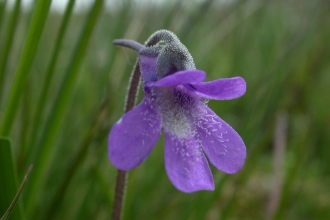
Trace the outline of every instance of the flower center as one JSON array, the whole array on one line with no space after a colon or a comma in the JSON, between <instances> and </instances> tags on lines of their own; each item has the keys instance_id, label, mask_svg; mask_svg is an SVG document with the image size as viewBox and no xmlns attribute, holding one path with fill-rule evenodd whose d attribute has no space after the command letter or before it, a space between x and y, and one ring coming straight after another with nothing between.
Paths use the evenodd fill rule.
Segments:
<instances>
[{"instance_id":1,"label":"flower center","mask_svg":"<svg viewBox=\"0 0 330 220\"><path fill-rule=\"evenodd\" d=\"M196 133L195 129L192 123L192 118L196 116L196 109L200 103L199 99L192 94L190 94L184 86L177 86L175 87L170 87L154 88L156 98L157 106L161 116L162 122L162 126L165 132L167 132L181 139L184 138L189 138L193 137Z\"/></svg>"}]
</instances>

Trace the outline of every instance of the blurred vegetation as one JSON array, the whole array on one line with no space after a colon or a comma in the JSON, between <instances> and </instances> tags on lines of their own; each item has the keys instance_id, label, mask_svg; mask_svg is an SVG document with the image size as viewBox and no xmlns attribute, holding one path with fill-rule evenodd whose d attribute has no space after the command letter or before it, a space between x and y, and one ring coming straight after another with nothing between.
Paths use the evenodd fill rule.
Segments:
<instances>
[{"instance_id":1,"label":"blurred vegetation","mask_svg":"<svg viewBox=\"0 0 330 220\"><path fill-rule=\"evenodd\" d=\"M75 1L71 0L65 12L48 11L50 1L35 1L31 8L22 10L21 1L17 0L14 7L6 9L6 1L0 0L0 122L2 129L0 136L10 139L13 164L15 174L1 171L7 168L1 166L0 181L8 183L8 174L15 188L23 179L30 164L35 164L19 202L20 209L15 209L11 217L15 219L19 210L26 219L110 219L116 171L107 158L107 137L113 123L121 117L129 76L136 58L135 52L113 46L112 41L119 38L133 39L142 43L156 30L165 29L173 31L187 47L194 58L197 68L207 72L208 81L225 77L241 76L247 81L247 94L240 99L229 101L210 101L209 106L241 135L247 147L248 153L245 167L235 175L223 174L212 167L216 188L214 192L201 192L185 194L175 189L166 175L163 159L163 137L147 160L136 169L130 172L125 206L124 219L330 219L330 103L330 3L326 0L285 0L189 1L170 1L166 4L160 4L155 1L119 1L115 4L106 4L101 0L97 0L84 10L74 10ZM284 135L285 150L277 155L279 136L274 133L280 121L288 126L279 131ZM282 163L273 163L276 157ZM1 211L6 210L2 202Z\"/></svg>"}]
</instances>

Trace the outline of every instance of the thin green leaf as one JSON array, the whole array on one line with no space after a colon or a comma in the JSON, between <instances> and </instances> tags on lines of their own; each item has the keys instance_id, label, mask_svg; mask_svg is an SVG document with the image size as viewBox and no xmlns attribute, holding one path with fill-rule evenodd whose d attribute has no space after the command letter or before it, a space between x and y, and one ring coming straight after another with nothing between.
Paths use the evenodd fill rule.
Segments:
<instances>
[{"instance_id":1,"label":"thin green leaf","mask_svg":"<svg viewBox=\"0 0 330 220\"><path fill-rule=\"evenodd\" d=\"M42 1L38 1L32 20L27 37L20 60L14 80L10 93L7 105L6 106L2 122L0 126L0 135L7 136L9 135L15 118L18 110L20 99L25 87L34 58L41 36L46 20L50 6L52 0L44 0Z\"/></svg>"},{"instance_id":2,"label":"thin green leaf","mask_svg":"<svg viewBox=\"0 0 330 220\"><path fill-rule=\"evenodd\" d=\"M34 165L30 165L26 174L13 200L9 207L1 219L2 220L4 220L8 219L14 208L18 200L25 185L32 170L33 166Z\"/></svg>"},{"instance_id":3,"label":"thin green leaf","mask_svg":"<svg viewBox=\"0 0 330 220\"><path fill-rule=\"evenodd\" d=\"M0 106L3 98L4 86L4 85L6 73L5 73L8 61L8 59L10 52L12 48L13 41L17 27L19 17L20 13L21 0L16 0L15 7L14 5L14 10L11 15L10 19L10 23L8 27L8 32L6 40L6 42L4 45L3 53L0 60ZM4 12L0 12L0 14L2 13Z\"/></svg>"},{"instance_id":4,"label":"thin green leaf","mask_svg":"<svg viewBox=\"0 0 330 220\"><path fill-rule=\"evenodd\" d=\"M86 21L85 26L82 32L81 37L78 42L70 63L70 65L66 72L64 80L61 84L61 88L51 112L46 127L42 136L43 137L38 147L38 156L35 160L35 171L31 177L31 189L27 191L28 206L33 206L39 188L42 183L45 179L42 175L46 175L47 163L49 160L52 150L53 144L62 124L63 120L73 92L73 89L77 79L81 62L85 54L87 47L89 41L104 2L104 0L97 0L94 4ZM26 210L30 210L29 208Z\"/></svg>"},{"instance_id":5,"label":"thin green leaf","mask_svg":"<svg viewBox=\"0 0 330 220\"><path fill-rule=\"evenodd\" d=\"M47 97L48 99L50 84L52 79L55 71L55 67L57 62L59 58L59 53L61 48L65 33L66 33L70 18L75 4L75 0L70 0L68 4L67 5L59 31L54 45L54 49L46 72L46 76L38 101L37 106L34 117L33 124L33 128L30 146L35 146L36 138L39 131L40 133L39 127L40 129L41 118L42 118L46 102Z\"/></svg>"},{"instance_id":6,"label":"thin green leaf","mask_svg":"<svg viewBox=\"0 0 330 220\"><path fill-rule=\"evenodd\" d=\"M10 206L11 202L15 196L17 189L16 175L13 162L11 149L11 145L9 140L5 138L0 137L0 196L0 215L1 215L6 212L7 208ZM21 219L21 215L19 207L18 207L14 209L13 215L12 215L14 219Z\"/></svg>"},{"instance_id":7,"label":"thin green leaf","mask_svg":"<svg viewBox=\"0 0 330 220\"><path fill-rule=\"evenodd\" d=\"M0 3L0 30L1 30L3 22L3 17L5 13L4 12L4 11L6 7L6 0L1 0Z\"/></svg>"},{"instance_id":8,"label":"thin green leaf","mask_svg":"<svg viewBox=\"0 0 330 220\"><path fill-rule=\"evenodd\" d=\"M58 189L55 194L55 197L52 202L47 212L46 216L51 216L55 213L66 193L73 178L76 171L81 164L84 160L88 152L88 148L99 132L106 118L107 114L106 113L110 110L108 109L109 103L109 98L100 107L99 112L97 116L94 121L94 122L89 131L86 135L77 153L71 161L72 161L69 166L67 170L63 175L63 181L58 184Z\"/></svg>"}]
</instances>

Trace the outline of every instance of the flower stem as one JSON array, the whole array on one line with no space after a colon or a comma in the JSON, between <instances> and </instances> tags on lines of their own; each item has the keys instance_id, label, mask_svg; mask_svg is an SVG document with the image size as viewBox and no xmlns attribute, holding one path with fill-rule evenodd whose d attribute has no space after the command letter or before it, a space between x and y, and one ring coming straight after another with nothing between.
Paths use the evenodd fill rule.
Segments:
<instances>
[{"instance_id":1,"label":"flower stem","mask_svg":"<svg viewBox=\"0 0 330 220\"><path fill-rule=\"evenodd\" d=\"M124 203L124 199L125 195L127 180L128 176L128 172L124 171L118 170L116 182L115 194L113 208L112 216L112 220L120 220L122 216L122 212Z\"/></svg>"},{"instance_id":2,"label":"flower stem","mask_svg":"<svg viewBox=\"0 0 330 220\"><path fill-rule=\"evenodd\" d=\"M126 186L128 177L128 173L126 171L118 170L116 183L113 208L112 213L112 220L121 220L122 218L123 208L125 196ZM140 82L140 75L141 77L140 69L140 65L137 59L135 66L131 75L129 88L125 102L125 106L124 113L126 113L134 108L135 104L136 104L137 94ZM127 47L136 51L141 50L144 46L134 41L122 39L116 40L112 43L115 45ZM146 42L146 46L151 46L157 43L160 40L156 37L152 37Z\"/></svg>"},{"instance_id":3,"label":"flower stem","mask_svg":"<svg viewBox=\"0 0 330 220\"><path fill-rule=\"evenodd\" d=\"M116 182L114 201L112 215L112 220L120 220L122 217L123 207L127 181L128 177L128 173L125 171L118 170L118 172ZM137 61L134 68L131 76L129 88L128 93L126 98L125 113L126 113L134 108L136 101L137 94L140 82L140 67L138 61Z\"/></svg>"}]
</instances>

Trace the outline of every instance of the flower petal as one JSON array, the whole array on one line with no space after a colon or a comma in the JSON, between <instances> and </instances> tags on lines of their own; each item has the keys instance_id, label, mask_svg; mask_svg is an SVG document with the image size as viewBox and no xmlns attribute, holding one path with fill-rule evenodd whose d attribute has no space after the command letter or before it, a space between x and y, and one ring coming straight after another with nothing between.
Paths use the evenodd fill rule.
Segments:
<instances>
[{"instance_id":1,"label":"flower petal","mask_svg":"<svg viewBox=\"0 0 330 220\"><path fill-rule=\"evenodd\" d=\"M205 106L203 116L199 119L195 121L196 125L196 137L203 148L211 163L218 169L226 173L232 174L237 172L243 167L246 156L246 148L242 139L237 133L234 129L216 115L212 110Z\"/></svg>"},{"instance_id":2,"label":"flower petal","mask_svg":"<svg viewBox=\"0 0 330 220\"><path fill-rule=\"evenodd\" d=\"M117 169L128 171L136 167L143 162L150 153L157 142L161 133L159 113L157 113L153 104L149 98L145 98L143 102L138 106L124 115L113 127L110 133L108 143L109 159Z\"/></svg>"},{"instance_id":3,"label":"flower petal","mask_svg":"<svg viewBox=\"0 0 330 220\"><path fill-rule=\"evenodd\" d=\"M209 82L193 84L192 86L200 96L207 99L220 100L229 100L233 99L238 98L245 94L246 90L246 83L243 78L239 77L233 77L235 78L231 78L221 79Z\"/></svg>"},{"instance_id":4,"label":"flower petal","mask_svg":"<svg viewBox=\"0 0 330 220\"><path fill-rule=\"evenodd\" d=\"M205 80L206 76L205 72L198 70L185 70L183 71L179 71L171 75L165 77L156 82L146 84L150 87L152 86L159 87L170 87L180 85L195 83L199 83Z\"/></svg>"},{"instance_id":5,"label":"flower petal","mask_svg":"<svg viewBox=\"0 0 330 220\"><path fill-rule=\"evenodd\" d=\"M182 192L189 193L201 190L214 190L214 186L212 174L209 167L208 163L203 153L201 148L194 138L186 139L180 139L173 135L169 133L165 132L165 164L167 173L169 178L175 187Z\"/></svg>"},{"instance_id":6,"label":"flower petal","mask_svg":"<svg viewBox=\"0 0 330 220\"><path fill-rule=\"evenodd\" d=\"M157 65L157 56L151 56L143 55L139 54L139 58L140 70L142 77L144 83L153 82L153 81L157 81L157 73L156 75L157 69L156 71Z\"/></svg>"}]
</instances>

